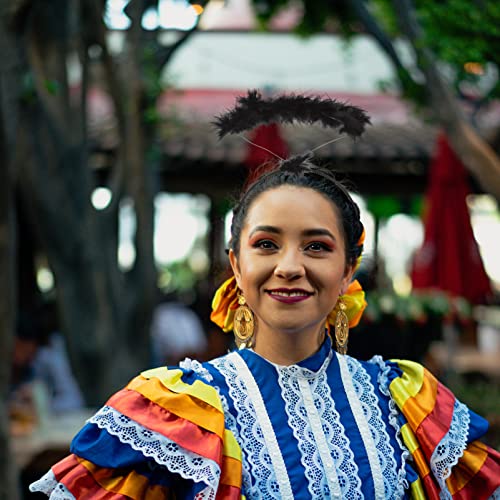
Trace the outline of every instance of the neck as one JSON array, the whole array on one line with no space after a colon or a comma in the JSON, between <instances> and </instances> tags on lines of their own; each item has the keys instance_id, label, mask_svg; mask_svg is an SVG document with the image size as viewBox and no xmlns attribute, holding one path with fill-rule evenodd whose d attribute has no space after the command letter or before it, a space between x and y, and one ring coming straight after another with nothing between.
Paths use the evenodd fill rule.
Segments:
<instances>
[{"instance_id":1,"label":"neck","mask_svg":"<svg viewBox=\"0 0 500 500\"><path fill-rule=\"evenodd\" d=\"M286 366L295 364L311 356L319 350L325 338L325 329L323 324L308 331L300 332L274 331L268 332L263 329L255 333L255 338L254 351L261 356L273 363Z\"/></svg>"}]
</instances>

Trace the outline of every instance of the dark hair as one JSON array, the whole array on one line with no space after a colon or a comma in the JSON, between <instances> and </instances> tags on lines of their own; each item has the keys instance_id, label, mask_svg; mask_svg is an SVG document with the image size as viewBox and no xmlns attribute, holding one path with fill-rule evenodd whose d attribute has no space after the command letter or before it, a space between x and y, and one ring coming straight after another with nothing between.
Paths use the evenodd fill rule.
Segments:
<instances>
[{"instance_id":1,"label":"dark hair","mask_svg":"<svg viewBox=\"0 0 500 500\"><path fill-rule=\"evenodd\" d=\"M302 155L286 160L278 167L263 174L251 183L243 193L233 210L234 214L231 226L231 236L230 247L238 257L239 253L241 232L249 210L253 202L264 192L286 185L309 188L321 194L333 203L337 209L342 221L342 227L345 244L346 262L353 266L362 252L363 246L357 244L363 232L363 226L361 222L359 209L346 188L340 181L336 179L332 172L324 167L316 166L309 161L310 155Z\"/></svg>"}]
</instances>

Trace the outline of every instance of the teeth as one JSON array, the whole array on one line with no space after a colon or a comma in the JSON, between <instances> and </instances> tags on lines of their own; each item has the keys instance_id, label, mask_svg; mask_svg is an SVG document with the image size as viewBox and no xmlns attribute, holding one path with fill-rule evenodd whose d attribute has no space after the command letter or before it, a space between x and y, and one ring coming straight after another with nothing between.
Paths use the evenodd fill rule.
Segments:
<instances>
[{"instance_id":1,"label":"teeth","mask_svg":"<svg viewBox=\"0 0 500 500\"><path fill-rule=\"evenodd\" d=\"M302 292L289 292L273 291L272 294L275 295L287 297L307 296L308 295Z\"/></svg>"}]
</instances>

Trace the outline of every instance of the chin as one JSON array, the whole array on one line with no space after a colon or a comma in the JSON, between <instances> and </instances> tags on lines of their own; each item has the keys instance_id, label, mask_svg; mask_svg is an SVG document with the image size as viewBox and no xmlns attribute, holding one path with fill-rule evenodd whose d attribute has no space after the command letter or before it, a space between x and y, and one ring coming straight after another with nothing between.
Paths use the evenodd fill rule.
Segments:
<instances>
[{"instance_id":1,"label":"chin","mask_svg":"<svg viewBox=\"0 0 500 500\"><path fill-rule=\"evenodd\" d=\"M310 333L311 331L318 332L320 329L321 321L317 322L313 322L305 324L302 322L296 322L290 321L290 318L288 318L283 321L279 322L274 322L274 324L270 324L271 330L282 332L286 334L291 335L297 336L303 333Z\"/></svg>"}]
</instances>

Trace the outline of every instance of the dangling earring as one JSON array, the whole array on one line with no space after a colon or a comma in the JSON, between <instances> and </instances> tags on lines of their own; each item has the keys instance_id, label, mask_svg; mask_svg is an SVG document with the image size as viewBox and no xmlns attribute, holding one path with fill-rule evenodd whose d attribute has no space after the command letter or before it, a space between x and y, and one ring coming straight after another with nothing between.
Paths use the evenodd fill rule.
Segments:
<instances>
[{"instance_id":1,"label":"dangling earring","mask_svg":"<svg viewBox=\"0 0 500 500\"><path fill-rule=\"evenodd\" d=\"M238 302L239 306L235 312L233 322L233 330L239 345L239 349L249 348L253 346L254 323L253 313L246 303L245 298L240 291L238 294Z\"/></svg>"},{"instance_id":2,"label":"dangling earring","mask_svg":"<svg viewBox=\"0 0 500 500\"><path fill-rule=\"evenodd\" d=\"M338 306L338 311L335 320L335 329L336 351L340 354L347 354L347 347L349 331L349 321L346 312L346 306L343 301L339 297Z\"/></svg>"}]
</instances>

